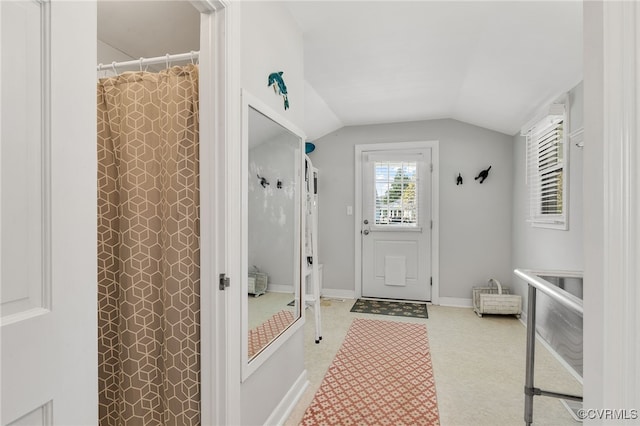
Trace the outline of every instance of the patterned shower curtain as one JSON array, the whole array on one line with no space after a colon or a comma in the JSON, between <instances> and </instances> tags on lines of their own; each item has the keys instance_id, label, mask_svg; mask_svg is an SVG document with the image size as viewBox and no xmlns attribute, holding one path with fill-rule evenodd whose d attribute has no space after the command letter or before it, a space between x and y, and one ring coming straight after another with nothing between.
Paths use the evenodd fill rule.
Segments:
<instances>
[{"instance_id":1,"label":"patterned shower curtain","mask_svg":"<svg viewBox=\"0 0 640 426\"><path fill-rule=\"evenodd\" d=\"M199 156L198 67L192 64L182 67L173 67L158 73L134 72L100 80L98 86L98 235L99 417L100 425L198 425L200 420L199 203Z\"/></svg>"}]
</instances>

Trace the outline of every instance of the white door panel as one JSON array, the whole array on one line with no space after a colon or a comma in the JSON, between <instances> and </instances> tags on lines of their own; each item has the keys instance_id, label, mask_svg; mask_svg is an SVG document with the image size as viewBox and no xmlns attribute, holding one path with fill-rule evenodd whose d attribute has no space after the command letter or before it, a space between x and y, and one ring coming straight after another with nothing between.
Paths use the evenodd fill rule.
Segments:
<instances>
[{"instance_id":1,"label":"white door panel","mask_svg":"<svg viewBox=\"0 0 640 426\"><path fill-rule=\"evenodd\" d=\"M52 404L48 403L32 411L20 418L10 424L9 426L44 426L52 424L52 412L51 405Z\"/></svg>"},{"instance_id":2,"label":"white door panel","mask_svg":"<svg viewBox=\"0 0 640 426\"><path fill-rule=\"evenodd\" d=\"M96 174L96 103L95 92L96 6L94 2L0 1L0 132L1 189L0 239L1 425L84 425L97 423Z\"/></svg>"},{"instance_id":3,"label":"white door panel","mask_svg":"<svg viewBox=\"0 0 640 426\"><path fill-rule=\"evenodd\" d=\"M19 2L13 1L0 3L1 31L0 40L3 40L1 54L2 80L10 83L1 86L2 108L2 165L2 242L11 242L2 252L2 285L0 291L0 300L3 317L46 306L43 296L47 291L43 277L43 245L45 237L42 224L45 216L41 166L44 155L42 136L42 115L43 93L40 81L42 36L40 22L42 6L34 2ZM21 40L21 43L8 43L10 39Z\"/></svg>"},{"instance_id":4,"label":"white door panel","mask_svg":"<svg viewBox=\"0 0 640 426\"><path fill-rule=\"evenodd\" d=\"M374 274L373 279L378 292L376 297L397 298L399 290L403 293L401 298L423 300L427 297L426 290L429 288L419 281L419 277L424 275L424 263L419 262L420 253L417 242L414 237L406 241L388 238L387 233L379 232L372 235L374 264L373 269ZM405 287L400 289L396 287Z\"/></svg>"},{"instance_id":5,"label":"white door panel","mask_svg":"<svg viewBox=\"0 0 640 426\"><path fill-rule=\"evenodd\" d=\"M362 258L362 297L416 300L426 301L431 299L431 168L431 151L428 147L422 149L383 151L363 151L362 156L362 228L361 232Z\"/></svg>"}]
</instances>

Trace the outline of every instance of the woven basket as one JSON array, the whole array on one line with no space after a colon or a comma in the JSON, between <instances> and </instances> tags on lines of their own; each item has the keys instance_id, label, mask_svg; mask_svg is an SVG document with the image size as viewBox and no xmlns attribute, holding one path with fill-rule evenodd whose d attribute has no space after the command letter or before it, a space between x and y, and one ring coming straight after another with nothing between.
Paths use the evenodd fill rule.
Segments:
<instances>
[{"instance_id":1,"label":"woven basket","mask_svg":"<svg viewBox=\"0 0 640 426\"><path fill-rule=\"evenodd\" d=\"M473 309L480 318L484 314L515 315L518 319L520 316L522 303L521 296L509 294L509 288L501 285L499 281L492 278L488 282L489 286L485 287L473 287Z\"/></svg>"}]
</instances>

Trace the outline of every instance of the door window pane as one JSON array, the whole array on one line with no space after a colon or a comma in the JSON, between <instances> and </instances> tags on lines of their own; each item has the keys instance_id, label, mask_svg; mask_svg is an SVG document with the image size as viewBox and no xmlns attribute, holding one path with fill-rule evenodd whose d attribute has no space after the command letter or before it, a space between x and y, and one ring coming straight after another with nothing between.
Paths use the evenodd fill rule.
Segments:
<instances>
[{"instance_id":1,"label":"door window pane","mask_svg":"<svg viewBox=\"0 0 640 426\"><path fill-rule=\"evenodd\" d=\"M375 209L374 216L376 225L390 225L417 226L418 221L417 178L417 163L400 161L375 161L374 165L375 181Z\"/></svg>"}]
</instances>

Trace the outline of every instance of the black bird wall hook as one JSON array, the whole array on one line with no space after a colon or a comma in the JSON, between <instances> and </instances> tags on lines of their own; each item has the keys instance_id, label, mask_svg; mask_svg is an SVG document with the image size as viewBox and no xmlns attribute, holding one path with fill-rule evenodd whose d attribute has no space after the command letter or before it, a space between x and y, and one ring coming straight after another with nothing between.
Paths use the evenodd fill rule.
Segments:
<instances>
[{"instance_id":1,"label":"black bird wall hook","mask_svg":"<svg viewBox=\"0 0 640 426\"><path fill-rule=\"evenodd\" d=\"M268 185L270 185L266 178L262 177L259 175L256 176L260 179L260 183L264 189Z\"/></svg>"},{"instance_id":2,"label":"black bird wall hook","mask_svg":"<svg viewBox=\"0 0 640 426\"><path fill-rule=\"evenodd\" d=\"M481 179L479 183L482 184L487 177L488 177L489 171L490 170L492 166L490 166L486 169L481 171L477 177L475 177L475 180Z\"/></svg>"},{"instance_id":3,"label":"black bird wall hook","mask_svg":"<svg viewBox=\"0 0 640 426\"><path fill-rule=\"evenodd\" d=\"M456 179L456 185L462 185L463 183L463 179L460 173L459 173L458 177Z\"/></svg>"}]
</instances>

